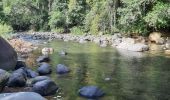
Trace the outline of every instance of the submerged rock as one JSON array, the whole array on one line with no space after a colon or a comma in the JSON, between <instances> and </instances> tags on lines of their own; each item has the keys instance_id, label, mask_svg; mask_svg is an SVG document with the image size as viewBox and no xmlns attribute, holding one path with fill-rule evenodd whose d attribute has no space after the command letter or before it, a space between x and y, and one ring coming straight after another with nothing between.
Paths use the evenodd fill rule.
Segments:
<instances>
[{"instance_id":1,"label":"submerged rock","mask_svg":"<svg viewBox=\"0 0 170 100\"><path fill-rule=\"evenodd\" d=\"M56 67L56 73L60 74L64 74L69 72L70 71L67 66L66 66L62 64L58 64Z\"/></svg>"},{"instance_id":2,"label":"submerged rock","mask_svg":"<svg viewBox=\"0 0 170 100\"><path fill-rule=\"evenodd\" d=\"M17 61L17 54L10 44L1 37L0 38L0 69L9 70L13 70L15 68Z\"/></svg>"},{"instance_id":3,"label":"submerged rock","mask_svg":"<svg viewBox=\"0 0 170 100\"><path fill-rule=\"evenodd\" d=\"M38 63L47 62L51 61L50 60L50 58L49 57L44 55L45 56L39 56L36 60Z\"/></svg>"},{"instance_id":4,"label":"submerged rock","mask_svg":"<svg viewBox=\"0 0 170 100\"><path fill-rule=\"evenodd\" d=\"M105 93L100 89L96 86L86 86L80 89L79 90L78 92L80 96L82 96L89 99L96 99L100 97L104 96Z\"/></svg>"},{"instance_id":5,"label":"submerged rock","mask_svg":"<svg viewBox=\"0 0 170 100\"><path fill-rule=\"evenodd\" d=\"M17 93L6 93L0 94L0 100L48 100L46 99L40 95L34 92L19 92Z\"/></svg>"},{"instance_id":6,"label":"submerged rock","mask_svg":"<svg viewBox=\"0 0 170 100\"><path fill-rule=\"evenodd\" d=\"M44 81L36 82L33 86L32 91L38 93L43 96L45 96L54 95L58 89L58 87L53 81L49 80L42 80Z\"/></svg>"},{"instance_id":7,"label":"submerged rock","mask_svg":"<svg viewBox=\"0 0 170 100\"><path fill-rule=\"evenodd\" d=\"M37 70L40 75L46 75L51 73L52 72L51 67L48 63L42 63L42 65L37 69L39 70Z\"/></svg>"},{"instance_id":8,"label":"submerged rock","mask_svg":"<svg viewBox=\"0 0 170 100\"><path fill-rule=\"evenodd\" d=\"M59 54L59 55L64 56L68 54L68 53L64 51L60 51Z\"/></svg>"}]
</instances>

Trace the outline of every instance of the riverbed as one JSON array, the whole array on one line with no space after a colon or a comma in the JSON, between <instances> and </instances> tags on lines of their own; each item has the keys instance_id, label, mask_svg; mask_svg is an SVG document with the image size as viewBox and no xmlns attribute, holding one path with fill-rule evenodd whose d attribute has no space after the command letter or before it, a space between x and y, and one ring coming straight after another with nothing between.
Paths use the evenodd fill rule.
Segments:
<instances>
[{"instance_id":1,"label":"riverbed","mask_svg":"<svg viewBox=\"0 0 170 100\"><path fill-rule=\"evenodd\" d=\"M170 57L159 52L151 52L153 53L148 52L144 53L113 49L112 47L107 47L103 48L93 43L89 43L81 44L74 42L64 42L60 40L55 40L42 46L45 47L50 47L54 48L54 53L50 56L52 60L51 64L52 66L53 72L51 75L52 78L57 84L60 88L57 94L50 99L55 100L70 100L87 100L78 96L78 89L83 86L90 85L96 85L105 91L106 95L99 100L168 100L170 97ZM55 68L57 64L64 64L71 69L70 73L63 75L57 75L55 72ZM69 53L65 56L58 53L62 51Z\"/></svg>"}]
</instances>

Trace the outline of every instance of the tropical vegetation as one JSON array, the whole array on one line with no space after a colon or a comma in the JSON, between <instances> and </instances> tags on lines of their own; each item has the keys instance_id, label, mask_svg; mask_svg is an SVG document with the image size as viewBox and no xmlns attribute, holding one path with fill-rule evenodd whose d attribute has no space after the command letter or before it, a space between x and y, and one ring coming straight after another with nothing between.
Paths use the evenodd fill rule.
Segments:
<instances>
[{"instance_id":1,"label":"tropical vegetation","mask_svg":"<svg viewBox=\"0 0 170 100\"><path fill-rule=\"evenodd\" d=\"M0 29L8 29L4 31L8 33L12 29L15 31L26 31L30 30L35 31L53 31L61 33L67 33L72 32L76 34L81 34L85 33L96 34L102 33L103 34L113 34L116 32L120 32L125 34L129 34L146 35L150 32L155 31L170 31L170 0L0 0Z\"/></svg>"}]
</instances>

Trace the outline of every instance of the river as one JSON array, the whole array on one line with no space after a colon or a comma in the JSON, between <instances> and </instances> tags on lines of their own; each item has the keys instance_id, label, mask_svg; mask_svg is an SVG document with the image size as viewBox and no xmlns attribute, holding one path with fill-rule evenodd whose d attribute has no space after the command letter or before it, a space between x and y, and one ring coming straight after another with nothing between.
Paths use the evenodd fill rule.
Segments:
<instances>
[{"instance_id":1,"label":"river","mask_svg":"<svg viewBox=\"0 0 170 100\"><path fill-rule=\"evenodd\" d=\"M97 45L93 43L80 44L73 42L64 42L59 40L55 40L45 45L44 47L51 47L55 49L54 53L50 56L52 60L51 64L52 64L53 73L51 75L52 79L56 82L60 89L55 97L59 98L57 100L87 100L78 96L78 89L83 86L90 85L96 85L105 91L106 95L99 100L170 100L170 57L164 55L160 53L139 53L120 50L116 50L111 47L102 48ZM57 64L64 64L70 68L71 72L66 75L57 75L55 72L55 68ZM63 50L69 54L65 56L59 55L59 52ZM56 98L52 98L55 100Z\"/></svg>"}]
</instances>

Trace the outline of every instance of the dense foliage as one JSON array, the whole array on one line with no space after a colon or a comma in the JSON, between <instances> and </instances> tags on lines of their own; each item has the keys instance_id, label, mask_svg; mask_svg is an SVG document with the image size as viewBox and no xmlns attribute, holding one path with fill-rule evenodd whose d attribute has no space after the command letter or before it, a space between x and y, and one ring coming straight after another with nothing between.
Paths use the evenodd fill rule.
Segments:
<instances>
[{"instance_id":1,"label":"dense foliage","mask_svg":"<svg viewBox=\"0 0 170 100\"><path fill-rule=\"evenodd\" d=\"M139 34L145 35L149 32L154 31L161 31L167 29L169 32L170 24L170 0L0 0L0 19L1 27L5 25L9 27L9 24L14 30L19 31L25 31L29 30L38 31L54 31L62 33L65 32L72 32L76 34L80 33L80 34L84 33L99 34L99 33L104 34L112 34L115 32Z\"/></svg>"}]
</instances>

